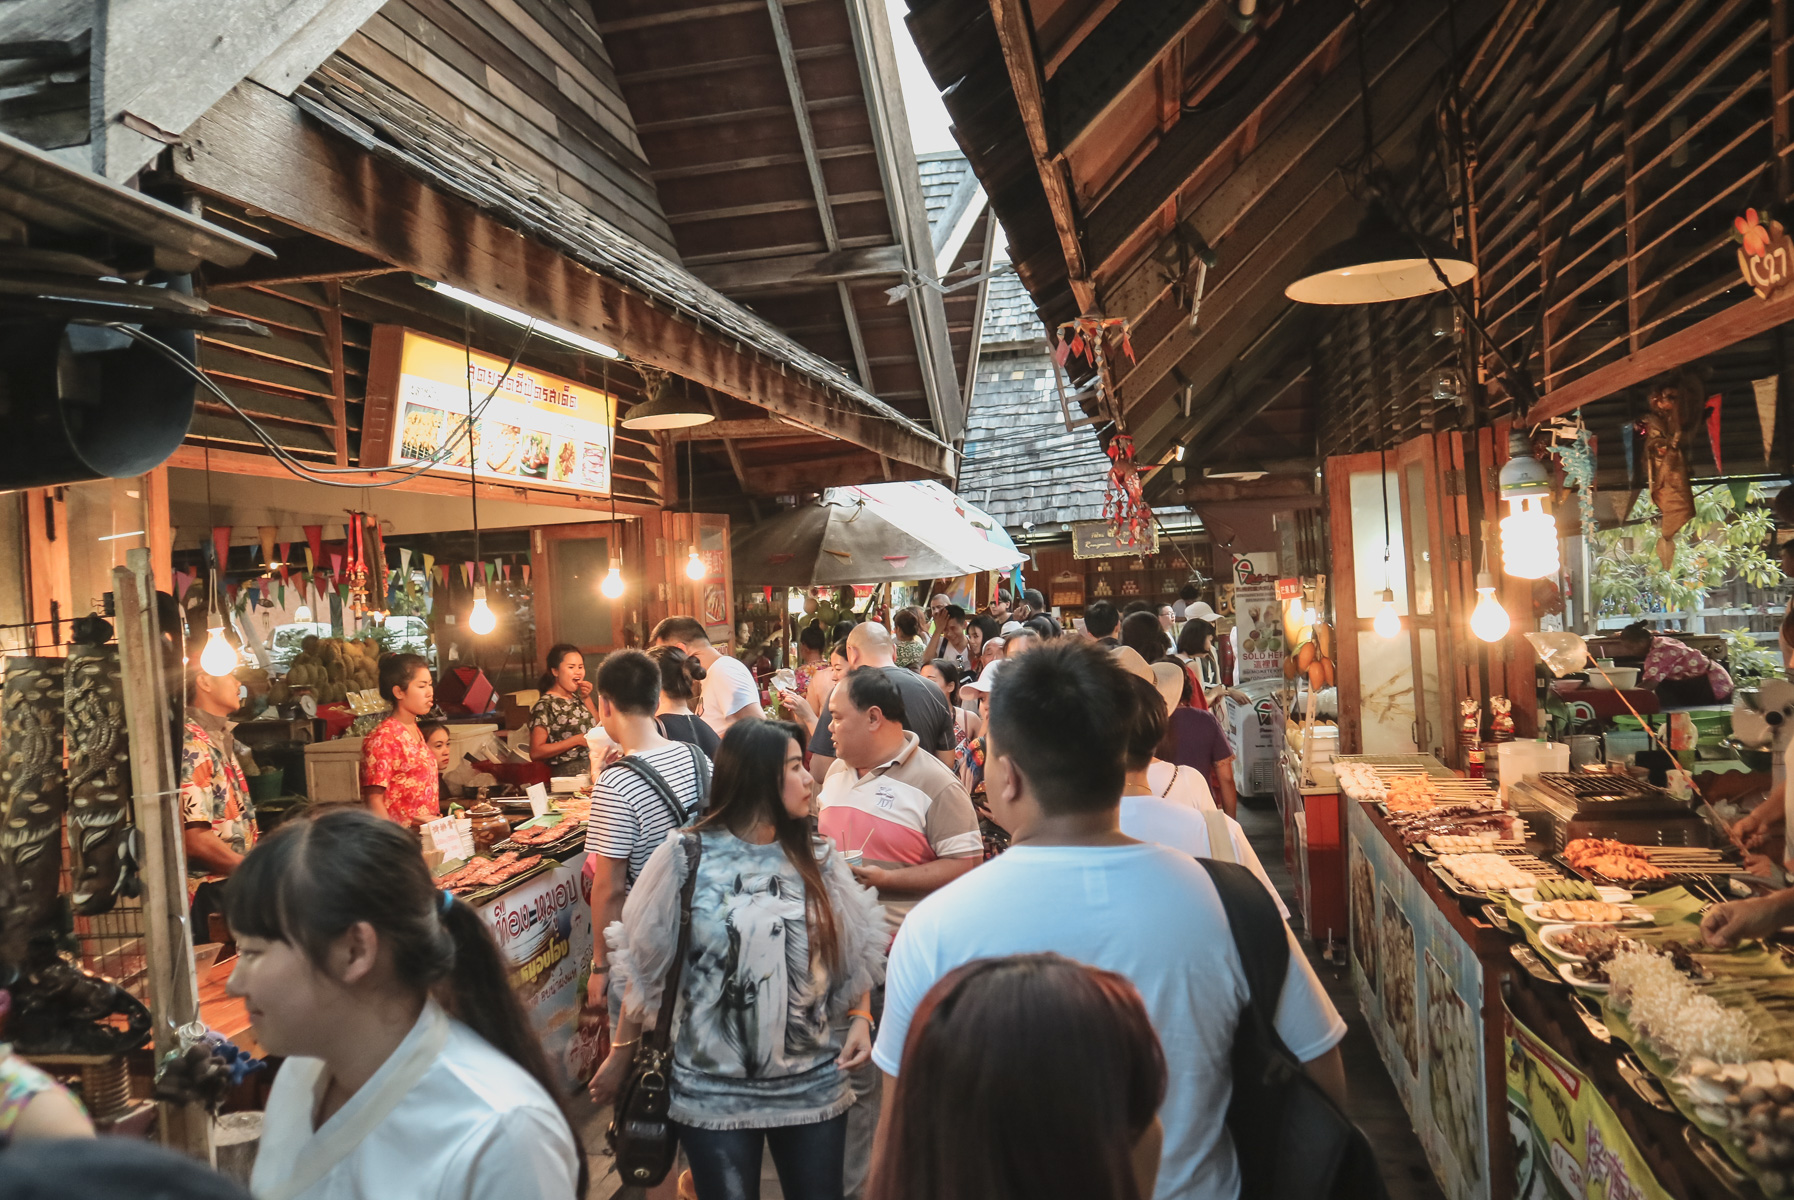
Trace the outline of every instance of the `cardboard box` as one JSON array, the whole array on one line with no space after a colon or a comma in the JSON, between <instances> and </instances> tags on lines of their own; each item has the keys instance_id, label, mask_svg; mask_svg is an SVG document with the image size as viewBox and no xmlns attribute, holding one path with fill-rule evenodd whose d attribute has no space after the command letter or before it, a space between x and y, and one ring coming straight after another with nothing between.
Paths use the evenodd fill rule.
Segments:
<instances>
[{"instance_id":1,"label":"cardboard box","mask_svg":"<svg viewBox=\"0 0 1794 1200\"><path fill-rule=\"evenodd\" d=\"M540 698L541 693L536 690L524 690L500 695L498 709L501 727L507 730L522 728L527 722L531 711Z\"/></svg>"}]
</instances>

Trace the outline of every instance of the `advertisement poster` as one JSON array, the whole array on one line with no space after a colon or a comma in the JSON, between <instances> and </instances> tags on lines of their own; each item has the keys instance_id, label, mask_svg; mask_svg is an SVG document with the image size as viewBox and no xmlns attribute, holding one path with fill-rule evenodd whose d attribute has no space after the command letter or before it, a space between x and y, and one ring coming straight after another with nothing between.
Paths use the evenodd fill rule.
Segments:
<instances>
[{"instance_id":1,"label":"advertisement poster","mask_svg":"<svg viewBox=\"0 0 1794 1200\"><path fill-rule=\"evenodd\" d=\"M1287 652L1282 634L1281 605L1278 601L1274 554L1236 555L1233 570L1233 603L1235 624L1231 634L1237 667L1236 684L1243 684L1266 679L1282 679L1282 663Z\"/></svg>"},{"instance_id":2,"label":"advertisement poster","mask_svg":"<svg viewBox=\"0 0 1794 1200\"><path fill-rule=\"evenodd\" d=\"M532 878L479 908L480 912L494 932L510 972L510 980L533 1019L550 1063L570 1089L578 1084L571 1071L569 1050L577 1025L581 986L590 968L593 949L590 908L582 894L580 874L585 856L582 852L548 872Z\"/></svg>"},{"instance_id":3,"label":"advertisement poster","mask_svg":"<svg viewBox=\"0 0 1794 1200\"><path fill-rule=\"evenodd\" d=\"M507 361L475 351L470 358L462 346L405 329L399 353L398 381L393 400L390 465L401 466L435 458L440 468L467 478L470 452L467 425L470 386L476 408L484 401L470 451L477 478L582 491L609 492L615 400L602 391L519 365L505 373Z\"/></svg>"},{"instance_id":4,"label":"advertisement poster","mask_svg":"<svg viewBox=\"0 0 1794 1200\"><path fill-rule=\"evenodd\" d=\"M1492 1195L1489 1175L1487 1081L1483 1051L1483 981L1481 964L1411 874L1407 866L1377 830L1361 804L1349 802L1348 882L1351 910L1349 949L1354 987L1374 1039L1434 1171L1450 1200L1481 1200Z\"/></svg>"},{"instance_id":5,"label":"advertisement poster","mask_svg":"<svg viewBox=\"0 0 1794 1200\"><path fill-rule=\"evenodd\" d=\"M1506 1059L1507 1119L1516 1147L1513 1195L1519 1200L1667 1200L1667 1196L1617 1117L1590 1080L1509 1015L1507 1019Z\"/></svg>"}]
</instances>

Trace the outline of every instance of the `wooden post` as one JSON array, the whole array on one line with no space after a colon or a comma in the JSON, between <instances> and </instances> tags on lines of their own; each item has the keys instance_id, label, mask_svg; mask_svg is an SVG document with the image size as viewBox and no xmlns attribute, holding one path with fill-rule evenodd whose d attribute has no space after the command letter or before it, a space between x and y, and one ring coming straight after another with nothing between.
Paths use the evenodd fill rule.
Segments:
<instances>
[{"instance_id":1,"label":"wooden post","mask_svg":"<svg viewBox=\"0 0 1794 1200\"><path fill-rule=\"evenodd\" d=\"M186 902L186 864L178 812L178 787L167 686L161 653L162 637L155 605L150 553L141 547L127 552L127 566L113 571L119 650L130 738L136 824L141 838L141 873L144 890L145 941L155 1062L180 1046L178 1030L200 1019L193 945ZM162 1143L210 1164L213 1160L212 1121L201 1105L158 1102Z\"/></svg>"}]
</instances>

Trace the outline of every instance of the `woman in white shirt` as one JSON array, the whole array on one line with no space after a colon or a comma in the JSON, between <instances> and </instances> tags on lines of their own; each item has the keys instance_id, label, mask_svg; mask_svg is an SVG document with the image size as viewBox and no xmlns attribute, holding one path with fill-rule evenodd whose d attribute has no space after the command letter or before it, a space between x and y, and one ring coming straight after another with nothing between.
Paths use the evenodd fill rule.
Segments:
<instances>
[{"instance_id":1,"label":"woman in white shirt","mask_svg":"<svg viewBox=\"0 0 1794 1200\"><path fill-rule=\"evenodd\" d=\"M490 931L475 910L435 886L411 833L361 810L340 810L285 825L249 853L227 886L226 909L240 952L228 991L245 999L256 1036L268 1053L285 1057L270 1093L251 1188L259 1200L374 1200L402 1196L424 1200L569 1200L585 1193L586 1165L568 1119L554 1098L553 1082L531 1021L508 982L510 972Z\"/></svg>"}]
</instances>

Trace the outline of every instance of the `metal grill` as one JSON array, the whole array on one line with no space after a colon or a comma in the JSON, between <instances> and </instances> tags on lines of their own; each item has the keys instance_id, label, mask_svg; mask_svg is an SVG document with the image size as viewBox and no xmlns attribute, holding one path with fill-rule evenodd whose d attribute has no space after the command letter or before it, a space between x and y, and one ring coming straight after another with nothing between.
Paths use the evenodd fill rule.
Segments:
<instances>
[{"instance_id":1,"label":"metal grill","mask_svg":"<svg viewBox=\"0 0 1794 1200\"><path fill-rule=\"evenodd\" d=\"M1628 776L1602 773L1545 773L1538 776L1538 784L1562 797L1580 802L1643 799L1656 799L1664 796L1663 791Z\"/></svg>"}]
</instances>

